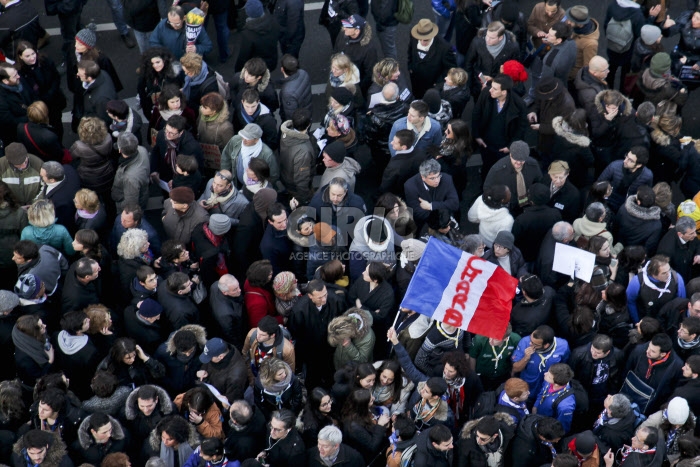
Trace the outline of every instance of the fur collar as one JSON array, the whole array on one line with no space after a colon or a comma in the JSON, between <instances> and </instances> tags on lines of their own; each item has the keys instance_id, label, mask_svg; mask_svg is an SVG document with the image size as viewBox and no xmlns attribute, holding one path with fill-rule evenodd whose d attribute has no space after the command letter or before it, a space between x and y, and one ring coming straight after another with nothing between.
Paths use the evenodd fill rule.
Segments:
<instances>
[{"instance_id":1,"label":"fur collar","mask_svg":"<svg viewBox=\"0 0 700 467\"><path fill-rule=\"evenodd\" d=\"M449 413L449 407L446 401L442 399L439 399L439 405L433 417L433 419L443 422L447 420ZM427 383L425 382L419 382L416 387L416 391L419 393L425 385Z\"/></svg>"},{"instance_id":2,"label":"fur collar","mask_svg":"<svg viewBox=\"0 0 700 467\"><path fill-rule=\"evenodd\" d=\"M652 130L651 135L652 140L657 144L661 146L668 146L674 143L674 140L678 140L658 127L656 123L652 122L651 126Z\"/></svg>"},{"instance_id":3,"label":"fur collar","mask_svg":"<svg viewBox=\"0 0 700 467\"><path fill-rule=\"evenodd\" d=\"M158 401L158 410L165 416L170 415L173 410L172 400L166 391L161 387L154 385L150 385L156 390ZM129 395L125 404L125 416L127 420L134 420L140 412L138 408L138 399L137 394L140 388L135 388Z\"/></svg>"},{"instance_id":4,"label":"fur collar","mask_svg":"<svg viewBox=\"0 0 700 467\"><path fill-rule=\"evenodd\" d=\"M591 139L583 135L579 135L574 133L564 126L564 122L563 117L559 116L552 119L552 125L554 130L556 134L560 136L566 140L570 143L582 147L589 147L591 143Z\"/></svg>"},{"instance_id":5,"label":"fur collar","mask_svg":"<svg viewBox=\"0 0 700 467\"><path fill-rule=\"evenodd\" d=\"M612 92L611 90L603 90L596 95L594 101L597 111L601 114L605 114L605 105L603 104L603 100L608 94ZM633 109L632 105L630 101L627 97L623 96L622 111L617 115L627 116L631 115Z\"/></svg>"},{"instance_id":6,"label":"fur collar","mask_svg":"<svg viewBox=\"0 0 700 467\"><path fill-rule=\"evenodd\" d=\"M197 341L201 349L206 345L206 329L202 326L193 324L189 324L181 327L180 329L172 333L169 337L166 344L166 349L169 354L174 355L178 352L173 341L173 337L179 332L186 330L192 331L195 335Z\"/></svg>"},{"instance_id":7,"label":"fur collar","mask_svg":"<svg viewBox=\"0 0 700 467\"><path fill-rule=\"evenodd\" d=\"M59 467L64 457L67 453L66 445L59 436L54 437L52 442L49 446L45 460L42 462L41 467ZM24 456L22 455L22 451L25 447L22 437L13 446L13 452L22 459L22 465L25 465L24 460Z\"/></svg>"},{"instance_id":8,"label":"fur collar","mask_svg":"<svg viewBox=\"0 0 700 467\"><path fill-rule=\"evenodd\" d=\"M187 423L189 431L188 438L187 442L193 450L198 446L200 442L200 438L195 426L191 423ZM154 451L159 452L161 443L161 437L157 427L152 430L149 436L148 441L149 445Z\"/></svg>"},{"instance_id":9,"label":"fur collar","mask_svg":"<svg viewBox=\"0 0 700 467\"><path fill-rule=\"evenodd\" d=\"M360 41L360 45L363 46L367 46L370 42L373 36L373 31L371 25L368 23L366 23L364 28L362 32L362 37Z\"/></svg>"},{"instance_id":10,"label":"fur collar","mask_svg":"<svg viewBox=\"0 0 700 467\"><path fill-rule=\"evenodd\" d=\"M269 70L266 70L262 78L256 87L259 93L262 93L267 87L270 83L270 74ZM243 69L239 74L239 78L240 82L244 87L248 86L243 76Z\"/></svg>"},{"instance_id":11,"label":"fur collar","mask_svg":"<svg viewBox=\"0 0 700 467\"><path fill-rule=\"evenodd\" d=\"M92 446L95 442L90 432L90 421L92 414L83 420L78 430L78 440L82 449L86 450ZM114 418L108 415L112 428L112 433L111 438L118 440L124 439L125 436L124 431L120 423Z\"/></svg>"},{"instance_id":12,"label":"fur collar","mask_svg":"<svg viewBox=\"0 0 700 467\"><path fill-rule=\"evenodd\" d=\"M661 209L657 206L653 206L648 208L642 207L637 204L637 199L636 195L631 195L633 196L629 196L625 202L625 207L628 213L633 217L643 220L660 220L660 215Z\"/></svg>"},{"instance_id":13,"label":"fur collar","mask_svg":"<svg viewBox=\"0 0 700 467\"><path fill-rule=\"evenodd\" d=\"M463 427L460 432L460 439L469 439L472 437L472 433L476 427L481 418L477 419L468 421ZM515 430L515 424L512 417L508 414L503 412L497 412L492 416L495 418L502 424L506 424Z\"/></svg>"}]
</instances>

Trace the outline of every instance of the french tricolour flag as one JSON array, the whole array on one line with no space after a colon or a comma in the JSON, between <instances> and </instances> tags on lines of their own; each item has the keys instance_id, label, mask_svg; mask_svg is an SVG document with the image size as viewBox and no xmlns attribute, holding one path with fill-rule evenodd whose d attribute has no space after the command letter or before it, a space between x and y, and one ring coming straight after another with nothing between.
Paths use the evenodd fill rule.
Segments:
<instances>
[{"instance_id":1,"label":"french tricolour flag","mask_svg":"<svg viewBox=\"0 0 700 467\"><path fill-rule=\"evenodd\" d=\"M430 238L410 283L401 307L415 311L449 325L455 326L473 333L499 339L503 337L510 318L512 303L518 281L500 267L483 259L460 250L436 239Z\"/></svg>"}]
</instances>

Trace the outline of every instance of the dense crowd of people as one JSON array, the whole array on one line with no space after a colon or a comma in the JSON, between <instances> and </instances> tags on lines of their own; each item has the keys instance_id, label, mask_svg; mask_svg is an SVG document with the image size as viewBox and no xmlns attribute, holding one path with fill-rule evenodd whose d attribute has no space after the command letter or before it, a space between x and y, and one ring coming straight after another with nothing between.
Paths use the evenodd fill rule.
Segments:
<instances>
[{"instance_id":1,"label":"dense crowd of people","mask_svg":"<svg viewBox=\"0 0 700 467\"><path fill-rule=\"evenodd\" d=\"M700 143L681 135L683 106L700 81L700 10L694 1L674 20L665 1L609 0L605 18L593 18L582 4L563 10L559 0L539 1L527 17L514 0L433 0L434 18L412 18L409 0L327 0L319 16L332 44L324 115L313 115L311 79L298 60L305 34L302 0L227 2L108 1L124 45L142 53L136 89L123 89L120 69L98 47L94 25L79 29L83 1L45 1L46 14L59 16L63 57L49 57L40 51L49 37L28 0L0 1L0 281L0 441L0 463L17 467L237 466L594 467L699 466L700 440L695 414L700 412ZM422 289L414 276L428 241L441 242L499 266L519 282L504 335L481 336L399 306L409 289ZM560 273L562 258L585 252L594 264L590 277ZM223 75L206 61L216 50L202 22L212 17L219 66L235 56L234 76ZM396 44L399 23L411 24L408 54L399 60ZM62 113L70 100L76 142L65 147ZM678 45L667 53L660 38L679 35ZM138 108L117 97L121 91L138 95ZM153 199L163 195L162 213L152 217ZM236 29L240 39L238 50L229 48L230 31ZM607 39L606 57L598 54L600 38ZM62 92L61 75L65 75L71 100Z\"/></svg>"}]
</instances>

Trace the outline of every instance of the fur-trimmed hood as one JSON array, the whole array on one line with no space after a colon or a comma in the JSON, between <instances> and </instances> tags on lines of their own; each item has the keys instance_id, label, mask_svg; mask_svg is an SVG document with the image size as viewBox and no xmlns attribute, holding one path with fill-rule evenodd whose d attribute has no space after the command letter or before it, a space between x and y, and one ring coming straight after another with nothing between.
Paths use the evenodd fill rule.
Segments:
<instances>
[{"instance_id":1,"label":"fur-trimmed hood","mask_svg":"<svg viewBox=\"0 0 700 467\"><path fill-rule=\"evenodd\" d=\"M646 208L641 206L637 204L637 195L632 195L627 198L625 202L625 207L629 214L633 217L643 220L659 220L660 218L661 208L658 206L653 206Z\"/></svg>"},{"instance_id":2,"label":"fur-trimmed hood","mask_svg":"<svg viewBox=\"0 0 700 467\"><path fill-rule=\"evenodd\" d=\"M600 114L605 114L605 106L603 100L608 94L612 92L611 90L605 90L598 93L595 98L594 102L597 110ZM633 107L630 101L627 97L623 96L623 102L621 105L621 110L617 115L628 116L632 114Z\"/></svg>"},{"instance_id":3,"label":"fur-trimmed hood","mask_svg":"<svg viewBox=\"0 0 700 467\"><path fill-rule=\"evenodd\" d=\"M87 450L91 445L96 444L90 432L90 420L93 415L90 415L84 419L79 428L77 434L79 443L82 449ZM108 415L112 428L112 433L111 438L118 440L124 439L125 436L123 428L117 419Z\"/></svg>"},{"instance_id":4,"label":"fur-trimmed hood","mask_svg":"<svg viewBox=\"0 0 700 467\"><path fill-rule=\"evenodd\" d=\"M63 440L59 437L55 436L50 444L44 461L42 462L41 467L59 467L63 458L67 455L67 449ZM23 437L13 444L13 453L20 457L23 461L25 459L21 451L26 448Z\"/></svg>"},{"instance_id":5,"label":"fur-trimmed hood","mask_svg":"<svg viewBox=\"0 0 700 467\"><path fill-rule=\"evenodd\" d=\"M229 121L230 117L230 115L228 105L224 104L223 108L222 109L217 116L217 118L212 122L204 122L207 123L213 123L220 124Z\"/></svg>"},{"instance_id":6,"label":"fur-trimmed hood","mask_svg":"<svg viewBox=\"0 0 700 467\"><path fill-rule=\"evenodd\" d=\"M301 143L305 142L310 140L309 133L297 131L293 128L293 124L291 120L286 120L288 121L283 122L280 128L282 138L287 138L297 140Z\"/></svg>"},{"instance_id":7,"label":"fur-trimmed hood","mask_svg":"<svg viewBox=\"0 0 700 467\"><path fill-rule=\"evenodd\" d=\"M433 417L436 420L443 422L448 419L449 411L449 407L446 401L441 398L439 401L439 405ZM426 383L426 381L422 381L424 382L419 382L416 386L416 390L419 394ZM407 407L410 411L414 407ZM418 400L420 401L420 397Z\"/></svg>"},{"instance_id":8,"label":"fur-trimmed hood","mask_svg":"<svg viewBox=\"0 0 700 467\"><path fill-rule=\"evenodd\" d=\"M459 435L460 439L469 439L472 437L472 433L476 427L478 423L483 417L478 419L468 421L462 428ZM492 416L495 418L502 424L509 426L513 430L515 430L516 426L513 420L513 417L506 413L502 412L497 412Z\"/></svg>"},{"instance_id":9,"label":"fur-trimmed hood","mask_svg":"<svg viewBox=\"0 0 700 467\"><path fill-rule=\"evenodd\" d=\"M173 404L171 398L165 390L159 386L153 385L147 385L154 388L157 394L158 400L158 410L165 416L170 415L173 411ZM140 387L133 390L128 397L125 404L125 416L127 420L134 420L140 412L138 408L138 393Z\"/></svg>"},{"instance_id":10,"label":"fur-trimmed hood","mask_svg":"<svg viewBox=\"0 0 700 467\"><path fill-rule=\"evenodd\" d=\"M199 445L200 441L200 437L196 429L195 425L188 423L188 427L189 431L188 438L187 442L193 450ZM155 427L151 432L148 439L149 446L155 451L160 452L161 436L157 431L159 427Z\"/></svg>"},{"instance_id":11,"label":"fur-trimmed hood","mask_svg":"<svg viewBox=\"0 0 700 467\"><path fill-rule=\"evenodd\" d=\"M563 117L559 116L552 119L552 126L554 130L555 134L563 138L572 144L582 147L589 147L592 141L588 137L583 135L579 135L573 132L565 123Z\"/></svg>"},{"instance_id":12,"label":"fur-trimmed hood","mask_svg":"<svg viewBox=\"0 0 700 467\"><path fill-rule=\"evenodd\" d=\"M193 324L189 324L181 327L181 328L171 334L168 338L166 345L166 349L169 354L174 355L178 352L173 341L174 336L178 333L182 331L187 330L192 331L195 335L198 345L199 343L200 348L204 348L207 340L205 327Z\"/></svg>"},{"instance_id":13,"label":"fur-trimmed hood","mask_svg":"<svg viewBox=\"0 0 700 467\"><path fill-rule=\"evenodd\" d=\"M270 83L270 71L266 70L262 78L256 87L258 92L261 93L267 88ZM240 82L243 86L247 86L243 74L244 68L239 74L239 78Z\"/></svg>"},{"instance_id":14,"label":"fur-trimmed hood","mask_svg":"<svg viewBox=\"0 0 700 467\"><path fill-rule=\"evenodd\" d=\"M329 324L328 329L328 341L331 346L335 347L339 345L347 338L354 340L359 340L363 338L370 332L373 322L373 318L369 311L359 308L354 307L349 309L341 316L333 319Z\"/></svg>"},{"instance_id":15,"label":"fur-trimmed hood","mask_svg":"<svg viewBox=\"0 0 700 467\"><path fill-rule=\"evenodd\" d=\"M672 136L660 128L656 122L652 122L651 126L652 130L651 135L651 139L657 144L661 146L668 146L675 142L674 140L678 141L678 139Z\"/></svg>"},{"instance_id":16,"label":"fur-trimmed hood","mask_svg":"<svg viewBox=\"0 0 700 467\"><path fill-rule=\"evenodd\" d=\"M374 34L371 26L368 21L364 27L362 31L362 36L360 41L360 45L363 46L367 46L370 42Z\"/></svg>"}]
</instances>

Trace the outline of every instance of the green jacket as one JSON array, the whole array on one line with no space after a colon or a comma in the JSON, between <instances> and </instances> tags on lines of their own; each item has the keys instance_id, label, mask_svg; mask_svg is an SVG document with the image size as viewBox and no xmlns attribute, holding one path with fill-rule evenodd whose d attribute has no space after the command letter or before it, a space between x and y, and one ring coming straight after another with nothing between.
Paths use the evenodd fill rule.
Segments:
<instances>
[{"instance_id":1,"label":"green jacket","mask_svg":"<svg viewBox=\"0 0 700 467\"><path fill-rule=\"evenodd\" d=\"M29 153L29 165L25 170L21 171L17 170L5 157L0 158L0 179L6 183L19 202L23 206L30 205L41 191L41 182L40 171L43 161L38 157Z\"/></svg>"},{"instance_id":2,"label":"green jacket","mask_svg":"<svg viewBox=\"0 0 700 467\"><path fill-rule=\"evenodd\" d=\"M234 176L237 185L240 189L240 184L237 183L236 169L243 138L238 135L234 135L226 145L221 156L221 170L229 170ZM270 183L271 187L275 187L279 178L279 168L277 160L269 147L263 143L261 152L258 157L266 161L270 167Z\"/></svg>"}]
</instances>

